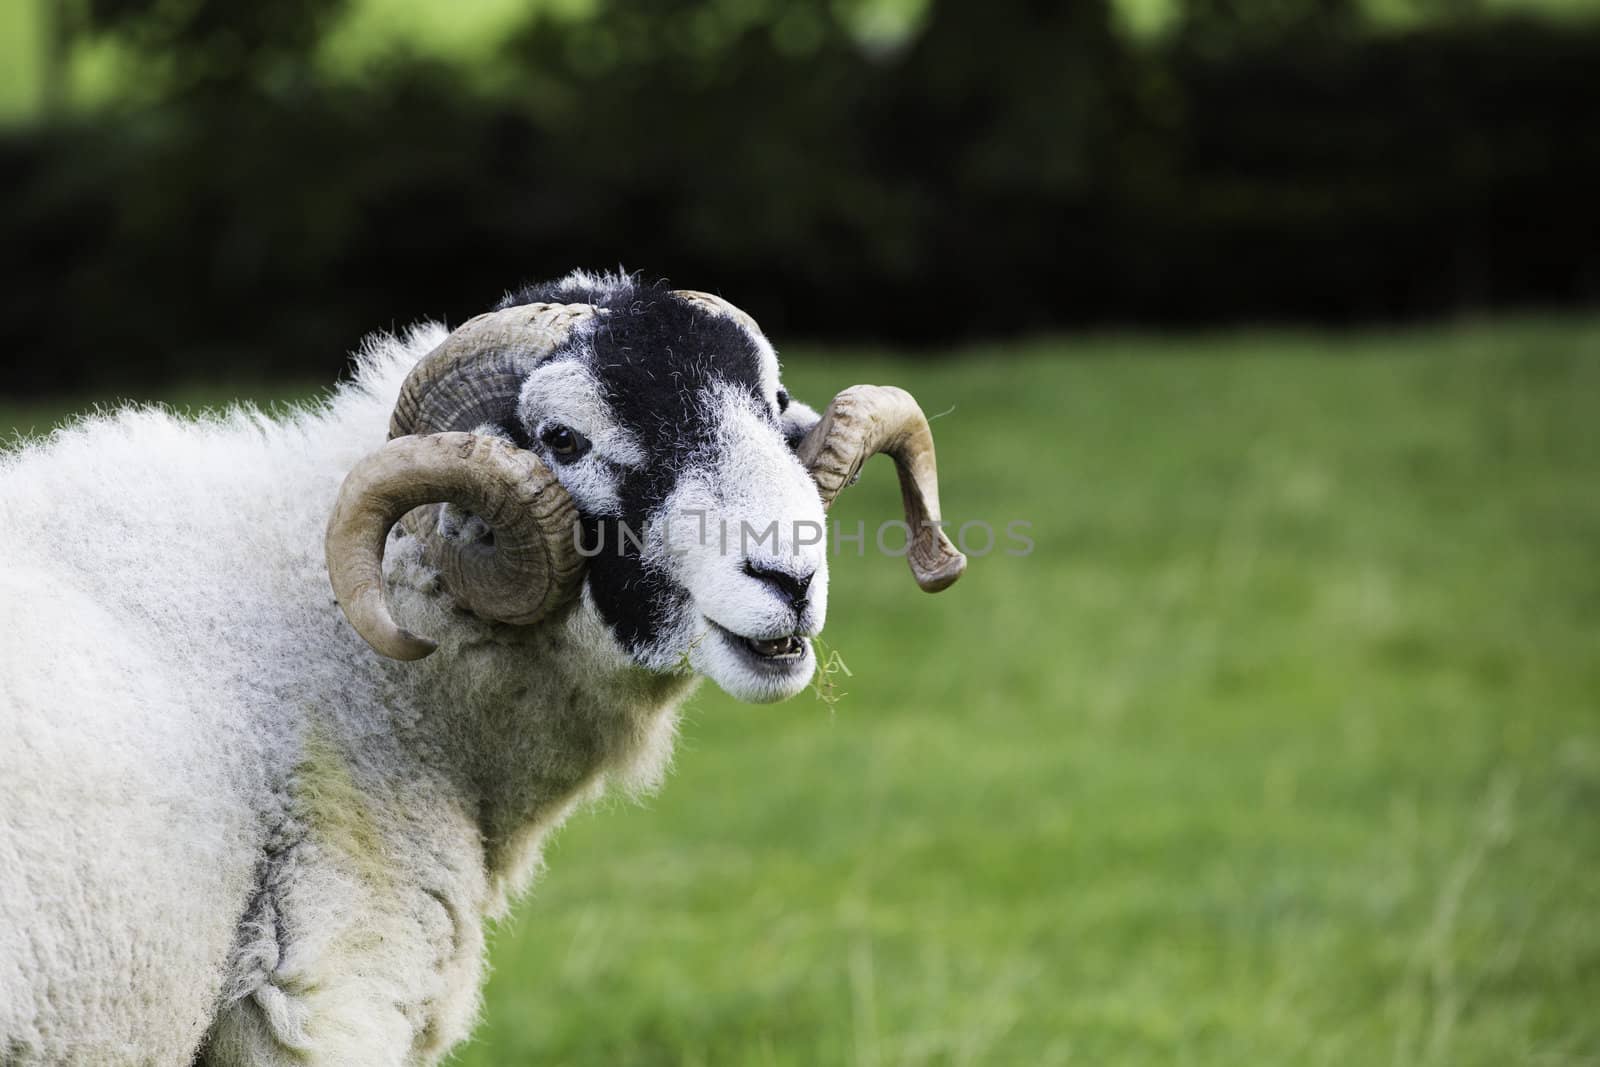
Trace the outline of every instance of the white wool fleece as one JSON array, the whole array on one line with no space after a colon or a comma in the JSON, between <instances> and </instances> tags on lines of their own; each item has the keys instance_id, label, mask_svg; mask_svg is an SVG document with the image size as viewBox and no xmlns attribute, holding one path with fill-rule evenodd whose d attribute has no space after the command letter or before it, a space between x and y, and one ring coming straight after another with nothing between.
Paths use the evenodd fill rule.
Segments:
<instances>
[{"instance_id":1,"label":"white wool fleece","mask_svg":"<svg viewBox=\"0 0 1600 1067\"><path fill-rule=\"evenodd\" d=\"M324 527L345 472L382 443L403 376L446 335L431 325L368 344L355 379L325 403L272 419L250 407L196 422L146 407L94 417L0 457L0 887L0 1065L388 1065L437 1063L470 1030L477 1008L485 917L500 913L537 868L542 838L581 802L615 781L631 791L653 787L663 772L688 678L647 675L631 665L585 599L563 620L518 630L452 611L408 541L394 544L388 564L400 621L442 641L437 655L410 665L378 657L345 622L330 590L322 550Z\"/></svg>"}]
</instances>

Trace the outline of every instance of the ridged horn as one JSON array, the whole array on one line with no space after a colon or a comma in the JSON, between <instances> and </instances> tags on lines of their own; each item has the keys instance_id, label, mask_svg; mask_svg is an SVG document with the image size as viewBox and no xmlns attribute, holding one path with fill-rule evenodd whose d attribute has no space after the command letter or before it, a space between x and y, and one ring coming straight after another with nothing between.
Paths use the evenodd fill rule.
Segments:
<instances>
[{"instance_id":1,"label":"ridged horn","mask_svg":"<svg viewBox=\"0 0 1600 1067\"><path fill-rule=\"evenodd\" d=\"M854 481L866 460L881 452L889 455L896 464L907 522L911 530L907 559L918 585L927 592L937 592L956 582L968 562L939 527L940 513L934 445L928 422L914 398L902 389L886 386L856 385L840 391L829 404L820 419L797 446L798 456L817 484L825 507L829 507L842 489Z\"/></svg>"},{"instance_id":2,"label":"ridged horn","mask_svg":"<svg viewBox=\"0 0 1600 1067\"><path fill-rule=\"evenodd\" d=\"M390 442L357 465L346 479L329 526L326 550L337 597L353 625L383 655L412 660L432 652L433 643L395 625L382 584L382 555L387 533L397 520L423 544L423 555L460 606L484 618L515 624L534 623L575 598L582 569L574 539L575 507L553 475L534 454L496 436L474 432L486 427L513 427L520 390L528 374L597 313L591 305L536 303L480 315L461 326L418 363L404 382L390 421ZM450 503L483 519L494 535L488 541L464 542L440 533L440 508Z\"/></svg>"},{"instance_id":3,"label":"ridged horn","mask_svg":"<svg viewBox=\"0 0 1600 1067\"><path fill-rule=\"evenodd\" d=\"M381 654L400 660L420 659L433 651L437 644L396 624L383 578L382 561L387 534L400 518L419 506L443 500L456 502L482 518L495 532L494 545L468 544L435 560L447 589L476 591L473 612L510 623L531 623L576 596L583 561L574 540L575 506L539 457L495 437L457 432L397 437L361 460L344 479L325 538L326 561L336 598L351 625Z\"/></svg>"},{"instance_id":4,"label":"ridged horn","mask_svg":"<svg viewBox=\"0 0 1600 1067\"><path fill-rule=\"evenodd\" d=\"M390 419L389 437L448 431L472 432L485 423L507 425L515 412L521 387L528 374L569 338L573 329L593 318L596 310L589 304L534 303L479 315L460 326L415 366L404 383Z\"/></svg>"}]
</instances>

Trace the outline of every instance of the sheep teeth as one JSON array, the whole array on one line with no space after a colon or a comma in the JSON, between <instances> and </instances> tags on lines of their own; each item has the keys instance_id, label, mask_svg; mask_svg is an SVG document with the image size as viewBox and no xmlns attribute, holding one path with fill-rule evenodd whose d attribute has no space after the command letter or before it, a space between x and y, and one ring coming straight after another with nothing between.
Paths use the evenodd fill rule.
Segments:
<instances>
[{"instance_id":1,"label":"sheep teeth","mask_svg":"<svg viewBox=\"0 0 1600 1067\"><path fill-rule=\"evenodd\" d=\"M745 644L758 655L770 658L796 656L802 653L803 646L798 638L792 635L779 638L767 640L745 638Z\"/></svg>"}]
</instances>

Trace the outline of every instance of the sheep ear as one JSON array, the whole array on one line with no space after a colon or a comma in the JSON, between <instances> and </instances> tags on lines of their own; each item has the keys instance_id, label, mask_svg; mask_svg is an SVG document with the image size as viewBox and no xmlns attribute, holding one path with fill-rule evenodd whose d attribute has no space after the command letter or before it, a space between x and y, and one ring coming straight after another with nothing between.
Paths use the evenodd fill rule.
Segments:
<instances>
[{"instance_id":1,"label":"sheep ear","mask_svg":"<svg viewBox=\"0 0 1600 1067\"><path fill-rule=\"evenodd\" d=\"M821 415L814 409L801 401L791 399L780 416L780 424L785 438L792 449L797 448L803 438L819 423Z\"/></svg>"}]
</instances>

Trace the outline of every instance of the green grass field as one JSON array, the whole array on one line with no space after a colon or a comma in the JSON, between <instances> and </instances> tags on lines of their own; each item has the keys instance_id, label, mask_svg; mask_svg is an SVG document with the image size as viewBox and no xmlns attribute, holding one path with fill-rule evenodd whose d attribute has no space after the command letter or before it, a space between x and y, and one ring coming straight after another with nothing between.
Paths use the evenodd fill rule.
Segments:
<instances>
[{"instance_id":1,"label":"green grass field","mask_svg":"<svg viewBox=\"0 0 1600 1067\"><path fill-rule=\"evenodd\" d=\"M788 384L814 401L857 379L907 385L936 413L947 517L1032 523L1033 554L976 558L962 584L935 598L918 592L898 559L835 557L827 638L854 670L834 707L807 696L776 707L743 707L709 690L693 701L666 791L642 807L620 802L576 818L553 844L546 876L495 938L485 1025L458 1061L466 1065L1355 1064L1542 1065L1600 1063L1600 319L1528 320L1343 337L1265 333L1165 339L1095 338L969 350L946 362L911 362L862 351L790 352ZM898 492L882 460L837 509L845 524L894 515ZM47 424L56 413L9 408L0 424Z\"/></svg>"}]
</instances>

